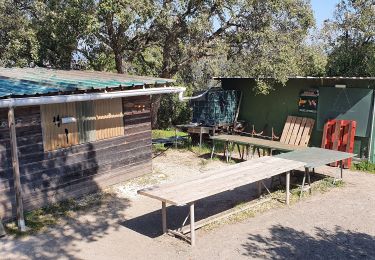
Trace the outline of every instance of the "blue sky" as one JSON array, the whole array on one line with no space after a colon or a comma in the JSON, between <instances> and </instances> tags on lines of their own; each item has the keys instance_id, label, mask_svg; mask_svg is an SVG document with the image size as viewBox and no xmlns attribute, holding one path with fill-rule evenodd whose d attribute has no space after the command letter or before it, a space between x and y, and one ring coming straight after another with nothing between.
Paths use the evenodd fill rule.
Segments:
<instances>
[{"instance_id":1,"label":"blue sky","mask_svg":"<svg viewBox=\"0 0 375 260\"><path fill-rule=\"evenodd\" d=\"M327 19L332 18L333 14L336 4L340 2L340 0L311 0L311 2L315 17L318 28L320 28L323 23L323 21Z\"/></svg>"}]
</instances>

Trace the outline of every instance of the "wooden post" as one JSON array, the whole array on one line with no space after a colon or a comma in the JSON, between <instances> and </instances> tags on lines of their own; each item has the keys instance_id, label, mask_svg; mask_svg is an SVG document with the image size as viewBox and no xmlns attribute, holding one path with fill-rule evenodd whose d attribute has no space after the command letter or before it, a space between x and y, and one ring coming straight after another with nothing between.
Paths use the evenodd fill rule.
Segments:
<instances>
[{"instance_id":1,"label":"wooden post","mask_svg":"<svg viewBox=\"0 0 375 260\"><path fill-rule=\"evenodd\" d=\"M195 246L195 218L194 214L195 216L194 209L194 203L190 203L190 230L191 242L191 246Z\"/></svg>"},{"instance_id":2,"label":"wooden post","mask_svg":"<svg viewBox=\"0 0 375 260\"><path fill-rule=\"evenodd\" d=\"M167 217L166 206L166 202L163 201L162 204L162 226L163 234L167 233Z\"/></svg>"},{"instance_id":3,"label":"wooden post","mask_svg":"<svg viewBox=\"0 0 375 260\"><path fill-rule=\"evenodd\" d=\"M286 175L286 204L289 205L290 203L290 172L287 172Z\"/></svg>"},{"instance_id":4,"label":"wooden post","mask_svg":"<svg viewBox=\"0 0 375 260\"><path fill-rule=\"evenodd\" d=\"M8 113L8 123L10 131L11 152L12 158L14 185L16 200L16 206L18 227L21 232L25 232L26 230L25 222L24 217L22 197L22 190L21 186L20 175L18 155L17 141L15 124L14 107L10 107Z\"/></svg>"}]
</instances>

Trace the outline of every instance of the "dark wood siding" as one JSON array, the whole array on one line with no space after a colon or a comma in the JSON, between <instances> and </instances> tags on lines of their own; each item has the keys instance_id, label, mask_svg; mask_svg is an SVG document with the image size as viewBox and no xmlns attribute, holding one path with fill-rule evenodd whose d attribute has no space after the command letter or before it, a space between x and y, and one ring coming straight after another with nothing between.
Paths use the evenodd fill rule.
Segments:
<instances>
[{"instance_id":1,"label":"dark wood siding","mask_svg":"<svg viewBox=\"0 0 375 260\"><path fill-rule=\"evenodd\" d=\"M151 160L152 156L151 141L150 102L149 96L143 96L123 99L124 110L124 136L117 137L91 143L87 143L49 152L44 152L40 112L40 107L15 108L15 114L17 123L16 127L20 166L22 188L24 195L24 206L27 211L47 204L68 198L77 197L134 177L152 172ZM15 204L12 167L10 157L9 130L7 124L7 110L3 108L0 112L0 214L6 219L15 215ZM143 104L142 110L130 104Z\"/></svg>"}]
</instances>

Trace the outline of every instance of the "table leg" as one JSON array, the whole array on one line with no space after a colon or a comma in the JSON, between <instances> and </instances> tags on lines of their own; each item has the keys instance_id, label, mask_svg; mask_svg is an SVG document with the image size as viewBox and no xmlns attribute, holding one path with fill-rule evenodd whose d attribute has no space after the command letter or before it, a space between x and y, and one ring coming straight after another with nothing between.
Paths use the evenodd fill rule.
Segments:
<instances>
[{"instance_id":1,"label":"table leg","mask_svg":"<svg viewBox=\"0 0 375 260\"><path fill-rule=\"evenodd\" d=\"M194 214L195 216L194 209L194 203L190 203L190 230L191 242L191 246L195 246L195 218Z\"/></svg>"},{"instance_id":2,"label":"table leg","mask_svg":"<svg viewBox=\"0 0 375 260\"><path fill-rule=\"evenodd\" d=\"M286 204L289 205L290 203L290 171L286 173Z\"/></svg>"},{"instance_id":3,"label":"table leg","mask_svg":"<svg viewBox=\"0 0 375 260\"><path fill-rule=\"evenodd\" d=\"M200 128L200 141L199 146L201 149L202 145L202 128Z\"/></svg>"},{"instance_id":4,"label":"table leg","mask_svg":"<svg viewBox=\"0 0 375 260\"><path fill-rule=\"evenodd\" d=\"M307 178L309 186L309 193L312 194L311 180L310 175L310 169L308 169L307 172Z\"/></svg>"},{"instance_id":5,"label":"table leg","mask_svg":"<svg viewBox=\"0 0 375 260\"><path fill-rule=\"evenodd\" d=\"M226 161L228 164L229 160L229 141L228 142L227 140L225 149Z\"/></svg>"},{"instance_id":6,"label":"table leg","mask_svg":"<svg viewBox=\"0 0 375 260\"><path fill-rule=\"evenodd\" d=\"M341 160L340 163L340 177L342 181L343 179L343 166L344 168L343 160Z\"/></svg>"},{"instance_id":7,"label":"table leg","mask_svg":"<svg viewBox=\"0 0 375 260\"><path fill-rule=\"evenodd\" d=\"M232 158L232 153L234 149L235 145L232 141L230 144L229 151L229 160L233 159Z\"/></svg>"},{"instance_id":8,"label":"table leg","mask_svg":"<svg viewBox=\"0 0 375 260\"><path fill-rule=\"evenodd\" d=\"M212 161L213 157L215 149L215 142L213 139L213 144L211 154L211 159Z\"/></svg>"},{"instance_id":9,"label":"table leg","mask_svg":"<svg viewBox=\"0 0 375 260\"><path fill-rule=\"evenodd\" d=\"M249 158L249 152L250 146L248 145L246 145L246 162Z\"/></svg>"},{"instance_id":10,"label":"table leg","mask_svg":"<svg viewBox=\"0 0 375 260\"><path fill-rule=\"evenodd\" d=\"M166 202L163 201L162 204L162 229L164 234L167 233L167 217L166 206Z\"/></svg>"},{"instance_id":11,"label":"table leg","mask_svg":"<svg viewBox=\"0 0 375 260\"><path fill-rule=\"evenodd\" d=\"M302 196L304 189L306 178L306 173L308 170L308 168L305 168L305 172L303 178L301 189L300 194L300 198L302 198Z\"/></svg>"}]
</instances>

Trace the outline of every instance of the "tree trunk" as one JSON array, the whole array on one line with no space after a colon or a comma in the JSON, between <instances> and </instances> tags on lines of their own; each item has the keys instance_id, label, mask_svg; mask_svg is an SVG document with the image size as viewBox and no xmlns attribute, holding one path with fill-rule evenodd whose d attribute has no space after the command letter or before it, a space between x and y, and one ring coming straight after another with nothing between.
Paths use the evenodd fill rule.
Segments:
<instances>
[{"instance_id":1,"label":"tree trunk","mask_svg":"<svg viewBox=\"0 0 375 260\"><path fill-rule=\"evenodd\" d=\"M153 95L151 99L151 123L152 129L157 129L158 127L158 112L160 107L162 95L158 94L160 95ZM172 110L171 112L173 112Z\"/></svg>"},{"instance_id":2,"label":"tree trunk","mask_svg":"<svg viewBox=\"0 0 375 260\"><path fill-rule=\"evenodd\" d=\"M151 99L151 123L152 129L157 129L158 127L158 113L161 103L162 95L153 95ZM161 74L160 77L165 78L171 78L170 72L165 69L163 69ZM165 62L164 61L163 67L166 68L167 66ZM175 111L169 111L172 113Z\"/></svg>"},{"instance_id":3,"label":"tree trunk","mask_svg":"<svg viewBox=\"0 0 375 260\"><path fill-rule=\"evenodd\" d=\"M124 74L123 62L122 55L120 53L116 53L115 51L115 64L117 72L121 74Z\"/></svg>"}]
</instances>

